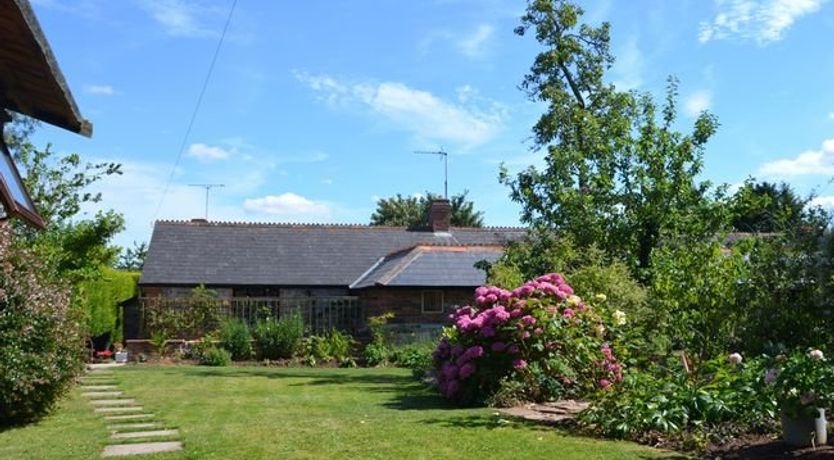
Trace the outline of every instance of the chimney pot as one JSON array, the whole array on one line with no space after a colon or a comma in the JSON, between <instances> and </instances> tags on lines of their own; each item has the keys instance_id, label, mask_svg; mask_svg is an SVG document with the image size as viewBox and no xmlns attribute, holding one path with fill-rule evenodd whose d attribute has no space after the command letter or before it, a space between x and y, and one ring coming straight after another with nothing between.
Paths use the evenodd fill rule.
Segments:
<instances>
[{"instance_id":1,"label":"chimney pot","mask_svg":"<svg viewBox=\"0 0 834 460\"><path fill-rule=\"evenodd\" d=\"M452 212L451 205L448 199L436 199L431 202L428 215L428 223L433 232L449 232L451 225L451 216Z\"/></svg>"}]
</instances>

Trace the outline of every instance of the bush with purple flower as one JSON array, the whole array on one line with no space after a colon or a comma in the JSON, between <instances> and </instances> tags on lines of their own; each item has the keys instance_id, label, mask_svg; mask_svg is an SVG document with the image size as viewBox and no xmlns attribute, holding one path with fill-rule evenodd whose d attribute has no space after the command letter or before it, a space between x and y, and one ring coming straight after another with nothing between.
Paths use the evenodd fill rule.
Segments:
<instances>
[{"instance_id":1,"label":"bush with purple flower","mask_svg":"<svg viewBox=\"0 0 834 460\"><path fill-rule=\"evenodd\" d=\"M608 389L622 380L622 368L606 338L608 329L595 308L578 297L560 274L553 273L536 278L511 291L487 286L476 288L474 305L458 308L450 317L452 325L445 330L443 338L433 354L439 391L447 398L462 403L478 403L486 401L508 381L514 382L513 388L524 388L525 394L516 396L530 400L542 400L582 396L592 392Z\"/></svg>"}]
</instances>

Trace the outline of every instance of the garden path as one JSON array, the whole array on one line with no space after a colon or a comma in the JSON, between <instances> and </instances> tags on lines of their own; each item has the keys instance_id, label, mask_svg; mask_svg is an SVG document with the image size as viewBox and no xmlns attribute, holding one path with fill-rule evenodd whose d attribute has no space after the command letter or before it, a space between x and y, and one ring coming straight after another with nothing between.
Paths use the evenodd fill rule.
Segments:
<instances>
[{"instance_id":1,"label":"garden path","mask_svg":"<svg viewBox=\"0 0 834 460\"><path fill-rule=\"evenodd\" d=\"M182 442L178 440L179 434L177 429L166 427L164 423L155 420L155 415L144 410L135 399L125 398L123 393L119 389L112 370L122 364L90 364L86 375L80 378L80 387L83 396L88 397L96 413L102 415L108 424L107 428L110 432L109 444L102 453L102 457L117 457L143 455L179 451L183 449Z\"/></svg>"}]
</instances>

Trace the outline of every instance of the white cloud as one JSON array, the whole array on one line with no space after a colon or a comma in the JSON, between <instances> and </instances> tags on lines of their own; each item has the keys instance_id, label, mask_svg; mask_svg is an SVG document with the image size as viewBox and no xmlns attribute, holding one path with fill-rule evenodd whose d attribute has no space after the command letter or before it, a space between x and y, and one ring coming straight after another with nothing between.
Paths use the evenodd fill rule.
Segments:
<instances>
[{"instance_id":1,"label":"white cloud","mask_svg":"<svg viewBox=\"0 0 834 460\"><path fill-rule=\"evenodd\" d=\"M494 27L488 24L480 24L473 29L464 33L445 30L435 30L428 33L417 45L418 52L423 55L428 53L435 43L443 43L450 47L455 51L468 58L473 59L480 59L489 54L489 46L493 41L494 31Z\"/></svg>"},{"instance_id":2,"label":"white cloud","mask_svg":"<svg viewBox=\"0 0 834 460\"><path fill-rule=\"evenodd\" d=\"M697 117L702 112L709 109L712 103L712 96L710 91L704 90L700 90L693 93L686 98L684 102L684 110L685 114L691 117Z\"/></svg>"},{"instance_id":3,"label":"white cloud","mask_svg":"<svg viewBox=\"0 0 834 460\"><path fill-rule=\"evenodd\" d=\"M244 202L244 209L249 212L284 216L293 218L304 217L325 217L330 215L331 211L330 207L325 204L313 201L302 196L289 192L278 195L268 195L260 198L246 199Z\"/></svg>"},{"instance_id":4,"label":"white cloud","mask_svg":"<svg viewBox=\"0 0 834 460\"><path fill-rule=\"evenodd\" d=\"M216 31L209 28L204 25L200 16L206 11L203 8L190 1L182 0L141 0L140 3L151 15L155 21L161 25L168 35L182 37L212 37L216 35Z\"/></svg>"},{"instance_id":5,"label":"white cloud","mask_svg":"<svg viewBox=\"0 0 834 460\"><path fill-rule=\"evenodd\" d=\"M326 185L331 185L334 183L333 179L329 178L326 178L322 180L322 183Z\"/></svg>"},{"instance_id":6,"label":"white cloud","mask_svg":"<svg viewBox=\"0 0 834 460\"><path fill-rule=\"evenodd\" d=\"M384 119L418 136L421 140L454 142L469 147L483 144L492 138L502 126L505 110L499 105L493 102L487 110L468 104L448 102L427 91L414 89L402 83L396 82L373 83L369 82L351 83L341 81L329 76L313 76L302 73L296 73L296 77L316 92L321 100L332 106L344 108L358 107Z\"/></svg>"},{"instance_id":7,"label":"white cloud","mask_svg":"<svg viewBox=\"0 0 834 460\"><path fill-rule=\"evenodd\" d=\"M110 85L84 85L84 91L90 94L97 95L111 96L119 93Z\"/></svg>"},{"instance_id":8,"label":"white cloud","mask_svg":"<svg viewBox=\"0 0 834 460\"><path fill-rule=\"evenodd\" d=\"M805 15L817 12L826 0L716 0L717 13L711 21L705 21L700 24L699 42L705 43L714 40L737 38L748 40L753 40L762 45L781 40L785 31L790 28L797 19Z\"/></svg>"},{"instance_id":9,"label":"white cloud","mask_svg":"<svg viewBox=\"0 0 834 460\"><path fill-rule=\"evenodd\" d=\"M792 159L783 159L765 163L759 170L759 174L767 176L786 177L808 175L830 175L834 174L834 138L823 141L820 150L811 150L801 153L796 157Z\"/></svg>"},{"instance_id":10,"label":"white cloud","mask_svg":"<svg viewBox=\"0 0 834 460\"><path fill-rule=\"evenodd\" d=\"M819 206L825 208L830 208L834 207L834 196L819 196L814 198L808 203L808 207L814 207Z\"/></svg>"},{"instance_id":11,"label":"white cloud","mask_svg":"<svg viewBox=\"0 0 834 460\"><path fill-rule=\"evenodd\" d=\"M830 120L834 120L834 112L829 112L827 115L828 119Z\"/></svg>"},{"instance_id":12,"label":"white cloud","mask_svg":"<svg viewBox=\"0 0 834 460\"><path fill-rule=\"evenodd\" d=\"M638 39L635 34L626 41L624 46L617 54L618 57L614 65L613 70L615 77L614 83L617 88L623 90L629 90L638 88L642 83L642 75L644 64L644 60L643 55L638 45Z\"/></svg>"},{"instance_id":13,"label":"white cloud","mask_svg":"<svg viewBox=\"0 0 834 460\"><path fill-rule=\"evenodd\" d=\"M486 24L482 24L470 33L460 37L456 40L455 45L459 52L470 58L479 58L484 56L487 52L487 47L493 34L494 30L492 26Z\"/></svg>"},{"instance_id":14,"label":"white cloud","mask_svg":"<svg viewBox=\"0 0 834 460\"><path fill-rule=\"evenodd\" d=\"M231 154L229 150L216 146L211 146L200 143L190 144L187 152L188 156L196 158L200 160L220 160L229 158Z\"/></svg>"}]
</instances>

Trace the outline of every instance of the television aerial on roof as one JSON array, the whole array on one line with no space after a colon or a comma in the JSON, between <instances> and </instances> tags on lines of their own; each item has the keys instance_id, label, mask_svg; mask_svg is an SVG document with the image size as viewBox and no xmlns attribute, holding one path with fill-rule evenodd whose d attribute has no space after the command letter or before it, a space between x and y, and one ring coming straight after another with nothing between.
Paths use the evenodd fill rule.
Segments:
<instances>
[{"instance_id":1,"label":"television aerial on roof","mask_svg":"<svg viewBox=\"0 0 834 460\"><path fill-rule=\"evenodd\" d=\"M437 155L444 163L444 198L448 200L448 152L445 152L442 148L437 151L414 151L413 153L417 154L428 155Z\"/></svg>"}]
</instances>

